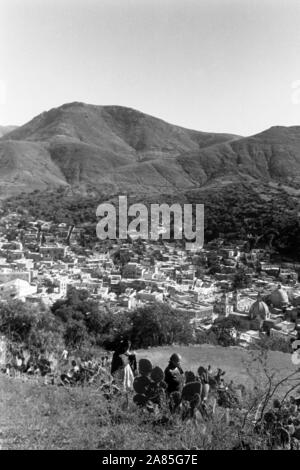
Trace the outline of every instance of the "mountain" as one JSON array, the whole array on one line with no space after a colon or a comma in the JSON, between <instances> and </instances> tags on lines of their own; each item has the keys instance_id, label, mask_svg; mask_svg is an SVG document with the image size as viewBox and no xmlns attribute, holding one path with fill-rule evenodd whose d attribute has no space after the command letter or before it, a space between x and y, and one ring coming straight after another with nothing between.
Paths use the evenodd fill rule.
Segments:
<instances>
[{"instance_id":1,"label":"mountain","mask_svg":"<svg viewBox=\"0 0 300 470\"><path fill-rule=\"evenodd\" d=\"M64 177L60 170L52 160L49 152L37 143L33 142L8 140L0 143L0 194L7 195L23 192L27 192L36 189L42 189L46 187L55 187L65 185Z\"/></svg>"},{"instance_id":2,"label":"mountain","mask_svg":"<svg viewBox=\"0 0 300 470\"><path fill-rule=\"evenodd\" d=\"M179 158L180 163L183 169L193 175L194 179L200 180L204 183L215 178L232 174L239 178L254 179L266 181L274 180L280 182L293 183L298 185L300 181L300 126L293 127L273 127L259 134L249 137L238 139L208 147L196 153L188 154L184 155Z\"/></svg>"},{"instance_id":3,"label":"mountain","mask_svg":"<svg viewBox=\"0 0 300 470\"><path fill-rule=\"evenodd\" d=\"M18 127L16 126L8 125L10 126L0 126L0 138L6 134L16 129Z\"/></svg>"},{"instance_id":4,"label":"mountain","mask_svg":"<svg viewBox=\"0 0 300 470\"><path fill-rule=\"evenodd\" d=\"M11 195L24 191L40 190L62 186L73 188L95 187L108 194L129 193L138 195L145 194L175 194L212 188L216 190L219 185L258 182L265 184L283 184L297 191L300 187L300 126L288 127L275 127L250 137L243 137L227 134L200 132L179 127L132 109L118 106L98 106L75 102L52 109L39 115L26 124L4 135L0 140L0 195Z\"/></svg>"},{"instance_id":5,"label":"mountain","mask_svg":"<svg viewBox=\"0 0 300 470\"><path fill-rule=\"evenodd\" d=\"M186 153L197 152L210 146L236 139L234 135L200 132L186 129L169 124L161 120L131 109L117 106L96 106L79 103L70 103L41 114L23 126L5 135L0 141L0 190L4 188L11 193L26 189L30 190L62 185L99 185L109 192L130 191L146 191L150 188L158 192L172 192L194 186L190 176L183 171L178 158Z\"/></svg>"}]
</instances>

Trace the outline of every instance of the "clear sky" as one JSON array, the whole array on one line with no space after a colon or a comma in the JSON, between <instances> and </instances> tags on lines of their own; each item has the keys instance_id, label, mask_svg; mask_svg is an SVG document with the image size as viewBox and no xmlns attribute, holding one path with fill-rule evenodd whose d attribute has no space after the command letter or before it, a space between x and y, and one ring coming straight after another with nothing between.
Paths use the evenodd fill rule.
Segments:
<instances>
[{"instance_id":1,"label":"clear sky","mask_svg":"<svg viewBox=\"0 0 300 470\"><path fill-rule=\"evenodd\" d=\"M0 124L22 124L41 112L70 101L81 101L94 104L111 104L128 106L183 126L205 131L230 132L243 135L250 135L274 125L300 125L300 0L0 0Z\"/></svg>"}]
</instances>

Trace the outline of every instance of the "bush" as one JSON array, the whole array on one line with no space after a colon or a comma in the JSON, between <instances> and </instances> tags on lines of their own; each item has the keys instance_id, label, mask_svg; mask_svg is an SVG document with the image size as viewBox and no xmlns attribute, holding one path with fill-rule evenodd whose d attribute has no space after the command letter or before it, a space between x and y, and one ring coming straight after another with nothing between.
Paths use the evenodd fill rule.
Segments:
<instances>
[{"instance_id":1,"label":"bush","mask_svg":"<svg viewBox=\"0 0 300 470\"><path fill-rule=\"evenodd\" d=\"M0 306L0 319L1 317L0 331L5 335L12 341L26 341L28 337L35 320L34 316L27 306L20 301L12 301L8 303L3 302Z\"/></svg>"},{"instance_id":2,"label":"bush","mask_svg":"<svg viewBox=\"0 0 300 470\"><path fill-rule=\"evenodd\" d=\"M197 330L195 334L195 343L198 344L207 344L218 345L218 340L216 334L212 331L206 332L208 331L201 331Z\"/></svg>"},{"instance_id":3,"label":"bush","mask_svg":"<svg viewBox=\"0 0 300 470\"><path fill-rule=\"evenodd\" d=\"M238 345L239 333L239 320L227 317L229 318L225 318L217 319L212 327L210 331L215 335L218 344L224 347L233 346Z\"/></svg>"},{"instance_id":4,"label":"bush","mask_svg":"<svg viewBox=\"0 0 300 470\"><path fill-rule=\"evenodd\" d=\"M291 353L292 351L291 347L291 343L287 341L283 338L277 338L266 336L264 336L252 346L255 348L266 350L279 351L285 353Z\"/></svg>"},{"instance_id":5,"label":"bush","mask_svg":"<svg viewBox=\"0 0 300 470\"><path fill-rule=\"evenodd\" d=\"M88 333L84 323L80 321L75 320L71 320L68 324L65 330L64 335L64 339L67 346L73 348L79 348L85 343L88 341Z\"/></svg>"},{"instance_id":6,"label":"bush","mask_svg":"<svg viewBox=\"0 0 300 470\"><path fill-rule=\"evenodd\" d=\"M249 287L250 283L251 285L251 280L249 276L247 276L245 269L239 269L235 275L233 281L233 289L243 289Z\"/></svg>"},{"instance_id":7,"label":"bush","mask_svg":"<svg viewBox=\"0 0 300 470\"><path fill-rule=\"evenodd\" d=\"M51 313L40 308L30 306L20 301L12 301L7 303L0 303L0 332L4 334L10 342L21 343L33 352L40 351L47 351L51 352L56 351L63 346L63 339L61 322L56 319Z\"/></svg>"}]
</instances>

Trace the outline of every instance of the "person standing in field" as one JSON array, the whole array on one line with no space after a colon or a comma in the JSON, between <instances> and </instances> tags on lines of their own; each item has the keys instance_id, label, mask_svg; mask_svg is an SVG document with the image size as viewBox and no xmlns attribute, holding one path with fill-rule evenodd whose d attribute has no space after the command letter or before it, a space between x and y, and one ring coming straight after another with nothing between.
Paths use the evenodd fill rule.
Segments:
<instances>
[{"instance_id":1,"label":"person standing in field","mask_svg":"<svg viewBox=\"0 0 300 470\"><path fill-rule=\"evenodd\" d=\"M124 390L128 390L132 389L133 385L134 375L137 371L137 367L136 356L134 352L130 351L131 343L127 340L121 340L113 355L111 366L111 375L118 381L122 382Z\"/></svg>"}]
</instances>

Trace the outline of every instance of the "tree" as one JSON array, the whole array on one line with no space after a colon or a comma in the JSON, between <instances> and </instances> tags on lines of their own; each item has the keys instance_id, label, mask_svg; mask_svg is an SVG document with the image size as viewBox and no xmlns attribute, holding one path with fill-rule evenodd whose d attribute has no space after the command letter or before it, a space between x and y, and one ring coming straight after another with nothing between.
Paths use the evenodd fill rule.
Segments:
<instances>
[{"instance_id":1,"label":"tree","mask_svg":"<svg viewBox=\"0 0 300 470\"><path fill-rule=\"evenodd\" d=\"M60 320L46 310L41 307L33 307L15 300L7 303L0 303L0 330L7 338L10 342L20 343L28 348L31 352L42 352L47 351L52 352L58 350L63 347L63 329Z\"/></svg>"},{"instance_id":2,"label":"tree","mask_svg":"<svg viewBox=\"0 0 300 470\"><path fill-rule=\"evenodd\" d=\"M74 320L71 320L68 324L65 330L64 337L67 346L74 348L80 348L84 343L88 341L88 335L87 330L83 322Z\"/></svg>"},{"instance_id":3,"label":"tree","mask_svg":"<svg viewBox=\"0 0 300 470\"><path fill-rule=\"evenodd\" d=\"M241 289L249 287L249 286L251 283L250 277L248 276L247 275L246 270L242 268L238 270L234 277L233 282L233 289Z\"/></svg>"},{"instance_id":4,"label":"tree","mask_svg":"<svg viewBox=\"0 0 300 470\"><path fill-rule=\"evenodd\" d=\"M187 344L193 341L193 329L190 323L191 317L190 313L176 310L163 303L158 303L148 306L137 309L130 314L131 325L130 338L135 347L146 347L171 344L175 342Z\"/></svg>"},{"instance_id":5,"label":"tree","mask_svg":"<svg viewBox=\"0 0 300 470\"><path fill-rule=\"evenodd\" d=\"M35 318L29 307L21 301L13 301L6 303L0 303L0 331L10 340L19 342L26 341L31 329L35 322Z\"/></svg>"},{"instance_id":6,"label":"tree","mask_svg":"<svg viewBox=\"0 0 300 470\"><path fill-rule=\"evenodd\" d=\"M236 345L238 343L239 335L239 324L238 320L228 317L226 318L222 318L217 320L212 327L210 331L214 334L217 340L218 344L225 347L232 346Z\"/></svg>"},{"instance_id":7,"label":"tree","mask_svg":"<svg viewBox=\"0 0 300 470\"><path fill-rule=\"evenodd\" d=\"M108 311L104 309L100 309L97 302L89 298L89 293L85 290L81 290L71 289L68 294L66 299L57 301L52 307L52 311L55 316L61 320L64 326L64 336L66 343L72 347L81 348L84 343L96 344L102 346L106 341L111 340L113 335L115 335L114 328L114 316Z\"/></svg>"},{"instance_id":8,"label":"tree","mask_svg":"<svg viewBox=\"0 0 300 470\"><path fill-rule=\"evenodd\" d=\"M98 304L93 300L89 298L89 293L85 290L70 289L67 295L66 299L56 301L51 309L53 314L59 318L64 322L67 322L71 320L85 321L88 315L89 314L98 312Z\"/></svg>"}]
</instances>

